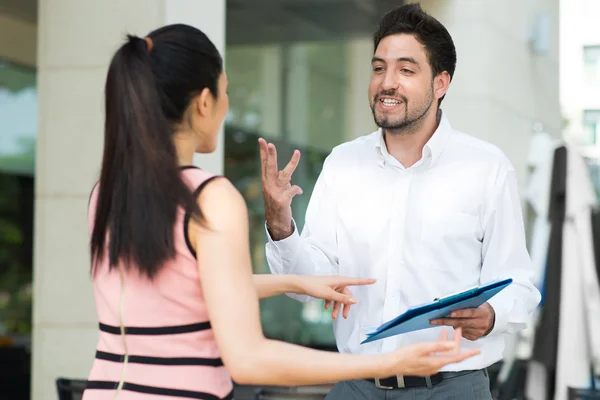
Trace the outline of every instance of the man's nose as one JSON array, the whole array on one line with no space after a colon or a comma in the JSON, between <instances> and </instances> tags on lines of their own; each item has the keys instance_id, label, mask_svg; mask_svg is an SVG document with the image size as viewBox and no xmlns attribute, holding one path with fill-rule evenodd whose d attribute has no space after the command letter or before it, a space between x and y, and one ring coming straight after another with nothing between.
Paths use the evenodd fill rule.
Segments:
<instances>
[{"instance_id":1,"label":"man's nose","mask_svg":"<svg viewBox=\"0 0 600 400\"><path fill-rule=\"evenodd\" d=\"M398 89L399 85L397 77L393 70L388 70L385 75L384 80L382 84L382 88L385 90L394 90Z\"/></svg>"}]
</instances>

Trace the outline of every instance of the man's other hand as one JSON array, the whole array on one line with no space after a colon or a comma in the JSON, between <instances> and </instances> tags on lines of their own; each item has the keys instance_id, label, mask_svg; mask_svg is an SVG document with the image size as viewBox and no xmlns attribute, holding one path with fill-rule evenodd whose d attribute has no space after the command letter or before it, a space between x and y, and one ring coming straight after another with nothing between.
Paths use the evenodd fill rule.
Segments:
<instances>
[{"instance_id":1,"label":"man's other hand","mask_svg":"<svg viewBox=\"0 0 600 400\"><path fill-rule=\"evenodd\" d=\"M491 332L494 326L495 318L495 311L489 303L485 303L477 308L459 310L452 312L448 318L443 318L431 321L431 325L439 326L444 325L451 326L455 328L462 328L462 336L468 340L473 341L485 336Z\"/></svg>"}]
</instances>

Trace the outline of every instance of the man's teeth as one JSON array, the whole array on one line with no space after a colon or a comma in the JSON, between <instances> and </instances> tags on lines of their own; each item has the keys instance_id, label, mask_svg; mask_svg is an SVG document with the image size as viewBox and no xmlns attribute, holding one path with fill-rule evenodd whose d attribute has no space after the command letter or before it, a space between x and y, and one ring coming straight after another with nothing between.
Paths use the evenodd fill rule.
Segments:
<instances>
[{"instance_id":1,"label":"man's teeth","mask_svg":"<svg viewBox=\"0 0 600 400\"><path fill-rule=\"evenodd\" d=\"M390 99L381 99L382 103L387 106L392 106L397 105L402 103L398 100Z\"/></svg>"}]
</instances>

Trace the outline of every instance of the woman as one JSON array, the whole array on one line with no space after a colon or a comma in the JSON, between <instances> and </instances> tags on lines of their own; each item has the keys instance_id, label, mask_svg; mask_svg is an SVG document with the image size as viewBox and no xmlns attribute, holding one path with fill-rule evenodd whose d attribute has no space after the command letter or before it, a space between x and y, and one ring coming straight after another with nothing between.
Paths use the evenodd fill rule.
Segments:
<instances>
[{"instance_id":1,"label":"woman","mask_svg":"<svg viewBox=\"0 0 600 400\"><path fill-rule=\"evenodd\" d=\"M105 145L100 178L91 195L89 211L93 279L100 330L97 352L84 399L138 399L153 395L169 398L223 399L232 398L232 379L242 384L301 385L396 375L430 375L444 365L460 361L476 353L458 353L457 343L442 338L439 342L406 347L391 354L362 356L317 351L265 338L261 330L258 299L286 292L294 292L352 304L346 285L370 283L374 281L326 277L253 276L249 250L247 209L243 198L229 181L191 166L194 152L209 153L215 150L218 133L228 109L227 81L221 56L209 39L197 29L183 25L171 25L156 30L144 39L130 36L111 61L105 86Z\"/></svg>"}]
</instances>

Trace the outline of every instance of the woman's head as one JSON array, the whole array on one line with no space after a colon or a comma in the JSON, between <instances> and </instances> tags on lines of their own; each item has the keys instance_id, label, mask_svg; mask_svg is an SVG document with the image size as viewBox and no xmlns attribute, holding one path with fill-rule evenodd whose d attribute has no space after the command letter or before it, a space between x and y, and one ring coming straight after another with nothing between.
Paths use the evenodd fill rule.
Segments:
<instances>
[{"instance_id":1,"label":"woman's head","mask_svg":"<svg viewBox=\"0 0 600 400\"><path fill-rule=\"evenodd\" d=\"M153 82L156 86L157 93L160 103L160 111L171 125L171 135L184 133L192 136L197 145L195 151L204 153L214 151L218 134L224 118L228 110L227 79L223 69L223 60L217 49L204 33L193 27L181 24L164 26L152 32L143 39L129 36L129 42L125 46L137 46L146 51Z\"/></svg>"},{"instance_id":2,"label":"woman's head","mask_svg":"<svg viewBox=\"0 0 600 400\"><path fill-rule=\"evenodd\" d=\"M201 213L189 189L180 178L180 164L192 162L193 152L211 152L215 150L219 131L228 109L227 82L223 69L223 60L216 47L203 32L190 26L177 24L156 29L145 37L128 36L126 42L118 49L110 63L105 86L105 135L103 159L94 231L91 244L92 254L95 259L103 258L106 232L110 235L109 255L111 268L121 260L132 261L147 275L152 277L166 260L174 256L173 229L178 207L183 206L192 211L197 218Z\"/></svg>"},{"instance_id":3,"label":"woman's head","mask_svg":"<svg viewBox=\"0 0 600 400\"><path fill-rule=\"evenodd\" d=\"M217 49L204 33L197 29L186 25L179 24L162 27L150 33L145 41L135 37L129 39L133 46L140 46L146 49L149 63L160 102L160 109L173 128L172 133L185 132L194 136L198 145L197 152L213 152L216 146L216 138L228 109L227 80L223 70L223 60Z\"/></svg>"}]
</instances>

